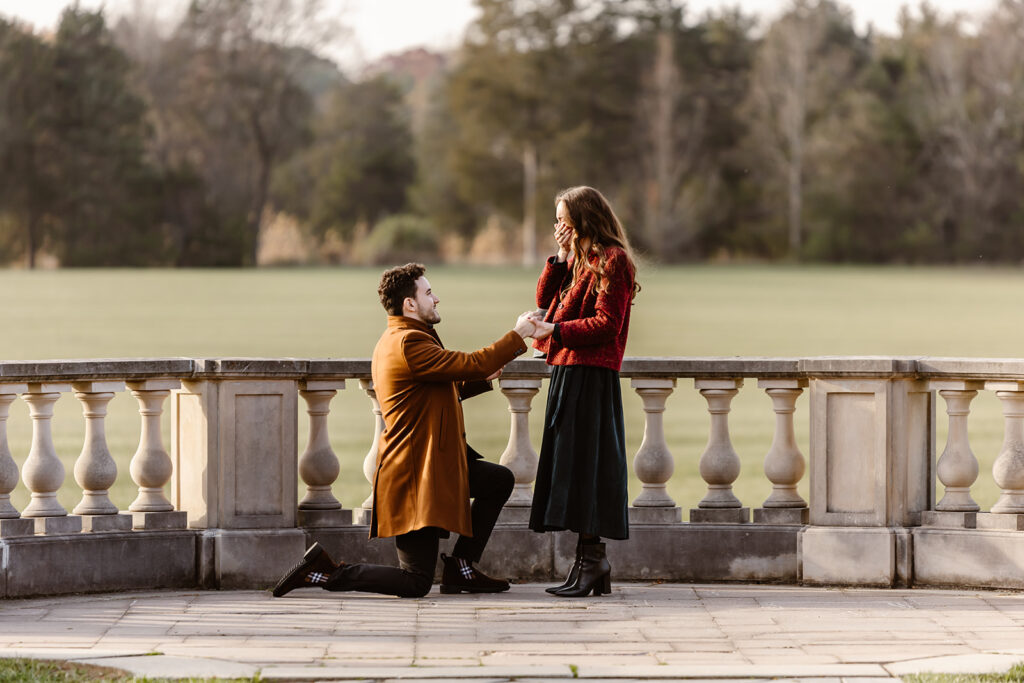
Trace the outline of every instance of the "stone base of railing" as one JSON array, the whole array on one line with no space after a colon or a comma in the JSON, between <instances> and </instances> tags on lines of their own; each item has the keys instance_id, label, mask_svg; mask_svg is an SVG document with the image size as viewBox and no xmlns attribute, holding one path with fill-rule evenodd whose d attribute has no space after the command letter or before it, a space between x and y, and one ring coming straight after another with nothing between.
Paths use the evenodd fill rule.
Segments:
<instances>
[{"instance_id":1,"label":"stone base of railing","mask_svg":"<svg viewBox=\"0 0 1024 683\"><path fill-rule=\"evenodd\" d=\"M132 528L138 530L160 530L183 529L187 528L187 513L184 511L165 511L161 512L136 512L132 513Z\"/></svg>"},{"instance_id":2,"label":"stone base of railing","mask_svg":"<svg viewBox=\"0 0 1024 683\"><path fill-rule=\"evenodd\" d=\"M309 544L307 534L301 529L280 529L238 530L211 529L200 532L198 543L198 570L197 583L202 588L235 589L269 588L300 559Z\"/></svg>"},{"instance_id":3,"label":"stone base of railing","mask_svg":"<svg viewBox=\"0 0 1024 683\"><path fill-rule=\"evenodd\" d=\"M918 586L960 586L1024 589L1024 533L1012 530L924 527L837 527L767 524L631 523L629 540L606 542L615 581L762 582L817 585ZM365 524L281 529L176 529L156 531L98 531L60 535L8 535L0 538L0 597L173 588L268 589L297 561L311 542L320 541L337 561L395 564L397 560L392 539L369 539ZM483 571L518 581L557 582L567 574L574 557L576 535L570 532L536 534L523 523L498 523L481 564ZM0 533L34 533L36 520L0 520ZM442 543L442 552L450 552L454 538Z\"/></svg>"},{"instance_id":4,"label":"stone base of railing","mask_svg":"<svg viewBox=\"0 0 1024 683\"><path fill-rule=\"evenodd\" d=\"M797 578L797 538L801 527L710 524L633 524L627 541L606 541L614 578L621 580L717 581L795 582ZM574 561L576 535L570 532L536 533L523 524L498 523L480 565L483 571L521 581L550 581L563 578ZM395 564L397 560L392 539L367 539L367 527L353 526L345 528L306 528L309 543L319 541L335 560ZM453 538L442 543L442 552L450 552Z\"/></svg>"},{"instance_id":5,"label":"stone base of railing","mask_svg":"<svg viewBox=\"0 0 1024 683\"><path fill-rule=\"evenodd\" d=\"M531 512L531 508L527 506L513 506L507 505L502 509L497 522L498 525L528 525Z\"/></svg>"},{"instance_id":6,"label":"stone base of railing","mask_svg":"<svg viewBox=\"0 0 1024 683\"><path fill-rule=\"evenodd\" d=\"M81 521L81 531L87 532L130 531L133 526L133 515L120 513L119 514L101 515L83 515L80 517Z\"/></svg>"},{"instance_id":7,"label":"stone base of railing","mask_svg":"<svg viewBox=\"0 0 1024 683\"><path fill-rule=\"evenodd\" d=\"M755 524L803 525L808 523L809 515L809 509L805 507L803 508L757 508L753 510L753 520Z\"/></svg>"},{"instance_id":8,"label":"stone base of railing","mask_svg":"<svg viewBox=\"0 0 1024 683\"><path fill-rule=\"evenodd\" d=\"M355 525L362 525L367 526L370 524L372 511L366 508L357 508L352 510L352 514L351 523Z\"/></svg>"},{"instance_id":9,"label":"stone base of railing","mask_svg":"<svg viewBox=\"0 0 1024 683\"><path fill-rule=\"evenodd\" d=\"M81 516L69 515L70 516L34 518L35 526L35 533L42 535L64 535L77 533L83 531L83 524Z\"/></svg>"},{"instance_id":10,"label":"stone base of railing","mask_svg":"<svg viewBox=\"0 0 1024 683\"><path fill-rule=\"evenodd\" d=\"M682 516L681 507L628 507L628 517L630 525L645 524L671 524L681 522ZM498 519L498 525L528 525L532 508L525 506L505 506Z\"/></svg>"},{"instance_id":11,"label":"stone base of railing","mask_svg":"<svg viewBox=\"0 0 1024 683\"><path fill-rule=\"evenodd\" d=\"M35 523L33 519L23 518L7 519L0 520L0 539L12 538L17 537L31 536L35 534Z\"/></svg>"},{"instance_id":12,"label":"stone base of railing","mask_svg":"<svg viewBox=\"0 0 1024 683\"><path fill-rule=\"evenodd\" d=\"M674 507L632 507L628 508L628 517L630 525L633 526L640 524L670 524L682 522L682 511L680 507L676 506Z\"/></svg>"},{"instance_id":13,"label":"stone base of railing","mask_svg":"<svg viewBox=\"0 0 1024 683\"><path fill-rule=\"evenodd\" d=\"M196 567L197 552L196 531L152 531L74 533L64 536L29 536L21 538L4 538L0 543L4 560L0 580L0 591L4 597L20 597L88 592L113 592L127 590L148 590L168 588L192 588L197 586Z\"/></svg>"},{"instance_id":14,"label":"stone base of railing","mask_svg":"<svg viewBox=\"0 0 1024 683\"><path fill-rule=\"evenodd\" d=\"M803 583L814 585L852 585L889 587L897 585L911 585L912 553L911 529L880 527L835 527L813 526L804 528L799 538L800 578Z\"/></svg>"},{"instance_id":15,"label":"stone base of railing","mask_svg":"<svg viewBox=\"0 0 1024 683\"><path fill-rule=\"evenodd\" d=\"M742 524L750 521L750 509L746 507L738 508L723 508L719 509L705 508L695 508L689 510L689 519L691 523L730 524Z\"/></svg>"},{"instance_id":16,"label":"stone base of railing","mask_svg":"<svg viewBox=\"0 0 1024 683\"><path fill-rule=\"evenodd\" d=\"M977 512L943 511L923 511L921 514L921 526L925 528L941 528L964 529L972 529L977 528Z\"/></svg>"},{"instance_id":17,"label":"stone base of railing","mask_svg":"<svg viewBox=\"0 0 1024 683\"><path fill-rule=\"evenodd\" d=\"M963 586L1024 589L1024 534L1013 531L921 528L914 530L914 580L917 585L964 587Z\"/></svg>"},{"instance_id":18,"label":"stone base of railing","mask_svg":"<svg viewBox=\"0 0 1024 683\"><path fill-rule=\"evenodd\" d=\"M1024 514L1008 514L986 513L978 513L976 520L976 527L980 529L1005 530L1019 531L1024 530Z\"/></svg>"},{"instance_id":19,"label":"stone base of railing","mask_svg":"<svg viewBox=\"0 0 1024 683\"><path fill-rule=\"evenodd\" d=\"M305 510L299 509L297 513L297 522L300 527L334 527L347 526L353 524L353 510L349 509L323 510Z\"/></svg>"}]
</instances>

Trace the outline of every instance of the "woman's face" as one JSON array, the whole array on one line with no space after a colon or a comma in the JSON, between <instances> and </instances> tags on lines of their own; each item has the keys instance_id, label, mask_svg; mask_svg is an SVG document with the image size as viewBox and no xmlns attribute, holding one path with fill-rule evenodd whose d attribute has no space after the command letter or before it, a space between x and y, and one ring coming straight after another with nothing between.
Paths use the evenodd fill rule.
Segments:
<instances>
[{"instance_id":1,"label":"woman's face","mask_svg":"<svg viewBox=\"0 0 1024 683\"><path fill-rule=\"evenodd\" d=\"M567 206L564 201L559 201L556 207L556 220L559 224L563 224L573 228L575 227L572 223Z\"/></svg>"}]
</instances>

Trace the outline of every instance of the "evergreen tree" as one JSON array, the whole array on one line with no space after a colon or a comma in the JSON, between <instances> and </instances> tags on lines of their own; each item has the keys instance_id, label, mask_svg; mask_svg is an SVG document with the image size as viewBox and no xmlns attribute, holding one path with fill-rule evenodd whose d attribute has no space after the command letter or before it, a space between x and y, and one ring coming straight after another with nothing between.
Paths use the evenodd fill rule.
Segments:
<instances>
[{"instance_id":1,"label":"evergreen tree","mask_svg":"<svg viewBox=\"0 0 1024 683\"><path fill-rule=\"evenodd\" d=\"M0 218L4 218L3 255L9 259L23 253L28 267L34 268L37 254L50 236L54 218L52 200L57 191L53 119L55 111L53 49L26 29L0 18Z\"/></svg>"},{"instance_id":2,"label":"evergreen tree","mask_svg":"<svg viewBox=\"0 0 1024 683\"><path fill-rule=\"evenodd\" d=\"M283 167L276 180L274 195L281 207L308 221L312 233L321 240L331 231L346 240L351 239L357 222L372 225L384 217L405 210L408 202L408 189L414 178L413 140L407 113L399 87L384 76L338 88L312 126L316 142Z\"/></svg>"},{"instance_id":3,"label":"evergreen tree","mask_svg":"<svg viewBox=\"0 0 1024 683\"><path fill-rule=\"evenodd\" d=\"M55 248L63 265L145 265L161 263L167 258L165 240L160 226L159 183L144 158L146 140L150 132L145 119L146 105L130 86L131 65L125 54L115 45L101 12L84 10L76 6L64 10L54 42L53 78L55 101L51 130L58 191L53 198L59 235Z\"/></svg>"}]
</instances>

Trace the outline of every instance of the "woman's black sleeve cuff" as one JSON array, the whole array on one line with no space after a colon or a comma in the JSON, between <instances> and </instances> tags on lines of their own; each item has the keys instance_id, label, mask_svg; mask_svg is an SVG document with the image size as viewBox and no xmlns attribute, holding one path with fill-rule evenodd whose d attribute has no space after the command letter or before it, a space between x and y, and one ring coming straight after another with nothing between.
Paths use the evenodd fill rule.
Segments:
<instances>
[{"instance_id":1,"label":"woman's black sleeve cuff","mask_svg":"<svg viewBox=\"0 0 1024 683\"><path fill-rule=\"evenodd\" d=\"M560 323L555 323L553 333L552 335L556 342L560 344L562 343L560 331Z\"/></svg>"}]
</instances>

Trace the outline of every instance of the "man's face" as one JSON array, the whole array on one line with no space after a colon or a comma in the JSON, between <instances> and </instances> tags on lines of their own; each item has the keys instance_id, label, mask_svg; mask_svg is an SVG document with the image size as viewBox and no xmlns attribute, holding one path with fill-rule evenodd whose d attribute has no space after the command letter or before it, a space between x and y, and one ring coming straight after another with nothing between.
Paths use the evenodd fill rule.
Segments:
<instances>
[{"instance_id":1,"label":"man's face","mask_svg":"<svg viewBox=\"0 0 1024 683\"><path fill-rule=\"evenodd\" d=\"M414 298L406 299L405 315L416 319L428 324L435 324L440 322L441 318L436 308L440 300L433 293L429 281L422 275L416 282L416 294ZM411 311L408 304L411 300L413 309Z\"/></svg>"}]
</instances>

